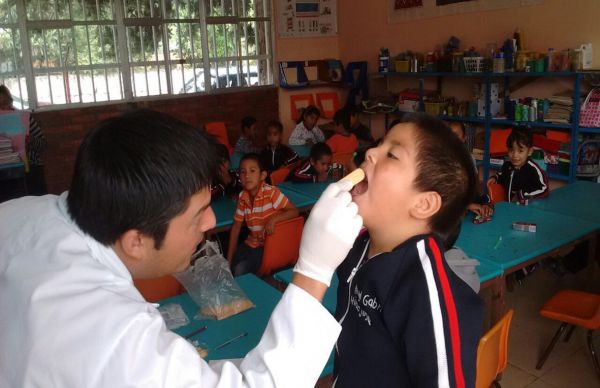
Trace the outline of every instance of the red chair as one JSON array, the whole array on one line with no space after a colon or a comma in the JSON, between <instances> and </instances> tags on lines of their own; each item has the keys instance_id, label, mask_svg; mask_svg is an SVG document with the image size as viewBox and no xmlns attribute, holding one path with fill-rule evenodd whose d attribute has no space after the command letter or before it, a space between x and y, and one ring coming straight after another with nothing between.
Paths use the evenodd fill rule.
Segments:
<instances>
[{"instance_id":1,"label":"red chair","mask_svg":"<svg viewBox=\"0 0 600 388\"><path fill-rule=\"evenodd\" d=\"M134 285L140 292L146 301L154 303L166 298L178 295L183 292L183 288L179 282L171 275L167 275L156 279L140 279L134 280Z\"/></svg>"},{"instance_id":2,"label":"red chair","mask_svg":"<svg viewBox=\"0 0 600 388\"><path fill-rule=\"evenodd\" d=\"M300 114L300 110L310 105L315 105L313 95L311 94L298 94L294 95L290 95L290 100L291 118L295 121L299 120Z\"/></svg>"},{"instance_id":3,"label":"red chair","mask_svg":"<svg viewBox=\"0 0 600 388\"><path fill-rule=\"evenodd\" d=\"M204 127L207 132L208 133L216 138L218 142L226 146L229 151L230 155L233 154L234 150L232 146L231 146L229 142L227 130L224 122L209 122L204 125Z\"/></svg>"},{"instance_id":4,"label":"red chair","mask_svg":"<svg viewBox=\"0 0 600 388\"><path fill-rule=\"evenodd\" d=\"M488 193L492 204L495 204L499 202L503 202L507 201L507 195L506 191L502 185L498 183L495 183L493 179L489 179L487 183Z\"/></svg>"},{"instance_id":5,"label":"red chair","mask_svg":"<svg viewBox=\"0 0 600 388\"><path fill-rule=\"evenodd\" d=\"M332 119L336 111L340 109L340 101L337 92L323 92L321 93L316 93L317 105L321 112L321 116L328 119Z\"/></svg>"},{"instance_id":6,"label":"red chair","mask_svg":"<svg viewBox=\"0 0 600 388\"><path fill-rule=\"evenodd\" d=\"M304 218L300 216L292 219L277 223L272 234L266 236L265 241L262 262L257 274L260 276L267 276L278 270L295 264L298 258L300 243L304 222Z\"/></svg>"},{"instance_id":7,"label":"red chair","mask_svg":"<svg viewBox=\"0 0 600 388\"><path fill-rule=\"evenodd\" d=\"M286 167L282 167L279 169L271 172L270 176L271 178L271 184L273 185L277 185L284 182L291 170Z\"/></svg>"}]
</instances>

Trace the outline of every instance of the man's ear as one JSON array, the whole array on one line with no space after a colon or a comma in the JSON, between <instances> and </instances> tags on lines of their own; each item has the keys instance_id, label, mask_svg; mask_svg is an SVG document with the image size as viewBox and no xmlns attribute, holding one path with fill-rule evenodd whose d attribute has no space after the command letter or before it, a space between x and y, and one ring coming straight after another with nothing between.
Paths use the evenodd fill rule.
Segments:
<instances>
[{"instance_id":1,"label":"man's ear","mask_svg":"<svg viewBox=\"0 0 600 388\"><path fill-rule=\"evenodd\" d=\"M421 220L425 220L430 218L437 213L440 209L442 205L442 201L441 197L438 192L432 191L425 192L419 193L412 206L409 211L411 216L417 219Z\"/></svg>"},{"instance_id":2,"label":"man's ear","mask_svg":"<svg viewBox=\"0 0 600 388\"><path fill-rule=\"evenodd\" d=\"M115 248L118 253L123 253L127 259L135 261L142 261L146 256L146 245L153 241L136 229L130 229L123 233L117 240L115 244Z\"/></svg>"}]
</instances>

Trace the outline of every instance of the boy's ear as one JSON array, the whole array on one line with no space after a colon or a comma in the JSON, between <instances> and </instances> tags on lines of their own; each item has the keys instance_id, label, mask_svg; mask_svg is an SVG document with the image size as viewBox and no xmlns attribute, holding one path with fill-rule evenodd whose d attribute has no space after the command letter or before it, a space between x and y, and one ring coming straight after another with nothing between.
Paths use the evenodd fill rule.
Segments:
<instances>
[{"instance_id":1,"label":"boy's ear","mask_svg":"<svg viewBox=\"0 0 600 388\"><path fill-rule=\"evenodd\" d=\"M442 205L442 200L440 194L434 191L429 191L425 192L419 193L413 204L413 205L410 209L410 215L415 218L421 220L425 220L430 218L437 213L440 209Z\"/></svg>"},{"instance_id":2,"label":"boy's ear","mask_svg":"<svg viewBox=\"0 0 600 388\"><path fill-rule=\"evenodd\" d=\"M534 149L532 148L534 147L529 147L528 152L528 156L529 158L532 154Z\"/></svg>"},{"instance_id":3,"label":"boy's ear","mask_svg":"<svg viewBox=\"0 0 600 388\"><path fill-rule=\"evenodd\" d=\"M261 175L259 176L261 176L260 180L263 181L267 178L268 172L266 171L261 171Z\"/></svg>"}]
</instances>

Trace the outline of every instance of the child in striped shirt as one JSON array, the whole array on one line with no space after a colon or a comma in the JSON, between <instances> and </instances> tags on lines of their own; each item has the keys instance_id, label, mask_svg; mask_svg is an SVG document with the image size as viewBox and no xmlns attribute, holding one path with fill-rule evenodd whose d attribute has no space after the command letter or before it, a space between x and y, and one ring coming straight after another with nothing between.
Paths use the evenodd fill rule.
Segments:
<instances>
[{"instance_id":1,"label":"child in striped shirt","mask_svg":"<svg viewBox=\"0 0 600 388\"><path fill-rule=\"evenodd\" d=\"M237 206L234 216L234 222L230 232L227 259L231 266L233 275L236 276L250 272L254 273L258 271L262 262L262 258L265 235L272 233L276 223L296 217L299 213L292 202L275 187L269 185L264 182L268 174L259 155L250 153L241 158L239 175L243 190L239 195ZM244 222L249 230L248 238L238 245L238 240L241 228Z\"/></svg>"}]
</instances>

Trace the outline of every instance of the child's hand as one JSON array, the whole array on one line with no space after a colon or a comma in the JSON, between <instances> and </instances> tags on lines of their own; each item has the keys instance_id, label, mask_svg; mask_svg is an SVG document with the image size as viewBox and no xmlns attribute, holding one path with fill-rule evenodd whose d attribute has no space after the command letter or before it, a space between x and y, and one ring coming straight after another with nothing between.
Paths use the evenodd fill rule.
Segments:
<instances>
[{"instance_id":1,"label":"child's hand","mask_svg":"<svg viewBox=\"0 0 600 388\"><path fill-rule=\"evenodd\" d=\"M273 233L276 222L274 217L270 217L267 221L265 225L265 229L264 229L267 235L271 235Z\"/></svg>"},{"instance_id":2,"label":"child's hand","mask_svg":"<svg viewBox=\"0 0 600 388\"><path fill-rule=\"evenodd\" d=\"M352 247L362 225L362 219L358 213L358 209L349 192L353 186L352 182L345 180L340 181L329 185L313 208L303 230L298 261L295 267L294 271L325 284L329 285L334 272L338 266L345 258Z\"/></svg>"},{"instance_id":3,"label":"child's hand","mask_svg":"<svg viewBox=\"0 0 600 388\"><path fill-rule=\"evenodd\" d=\"M482 205L475 203L473 203L468 206L468 210L474 213L478 216L483 217L491 217L493 213L493 208L487 205Z\"/></svg>"}]
</instances>

